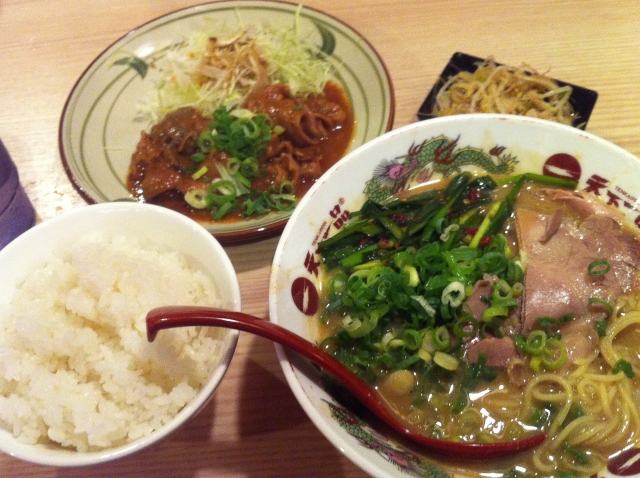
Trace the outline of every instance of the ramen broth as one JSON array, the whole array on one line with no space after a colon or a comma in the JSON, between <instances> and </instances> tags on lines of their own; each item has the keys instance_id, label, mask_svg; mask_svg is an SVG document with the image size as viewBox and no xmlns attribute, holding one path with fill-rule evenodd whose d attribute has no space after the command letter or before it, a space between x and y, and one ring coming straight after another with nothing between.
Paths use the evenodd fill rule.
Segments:
<instances>
[{"instance_id":1,"label":"ramen broth","mask_svg":"<svg viewBox=\"0 0 640 478\"><path fill-rule=\"evenodd\" d=\"M321 345L372 384L412 431L446 440L472 442L492 442L522 439L542 429L549 435L544 445L506 461L458 464L465 473L493 472L492 476L590 476L605 467L607 458L637 443L640 430L640 373L640 357L637 346L640 341L640 299L638 275L640 244L637 231L624 224L621 216L592 195L525 181L509 217L499 228L509 257L522 267L522 292L505 317L472 320L466 315L467 330L472 322L481 326L470 334L455 335L450 322L442 322L442 340L453 342L445 352L454 358L443 367L434 363L433 344L425 339L431 329L422 322L419 327L412 308L401 305L386 311L368 334L355 327L354 338L347 335L358 315L343 294L339 299L333 279L342 274L345 283L378 279L363 274L368 267L398 266L394 252L381 255L374 266L360 264L350 269L324 262L322 302L324 308L318 332ZM553 294L536 284L537 277L546 284L550 280L544 271L557 266L560 294L566 302L578 304L570 314L567 304L558 304L558 314L532 323L530 316L540 310L539 296L544 293L553 301ZM479 217L487 214L495 204L504 202L514 183L506 180L507 185L496 187L478 211ZM530 337L544 337L552 350L543 362L525 346ZM473 229L462 223L455 248L467 250ZM471 288L467 284L465 298L455 316L471 309ZM488 360L485 369L493 372L475 381L469 378L471 369L482 376L481 358ZM413 219L390 214L401 228L410 228ZM590 289L585 297L570 297L576 284ZM464 212L459 218L449 217L449 226L474 216ZM375 366L367 368L361 363L375 356ZM320 254L329 256L331 247L320 245ZM385 230L376 237L381 244L389 235ZM396 241L392 248L405 252L402 241ZM447 184L434 184L435 189L444 190ZM563 251L561 256L554 257L553 248ZM477 346L484 340L490 340L488 347ZM419 270L420 282L427 280L424 273ZM509 350L505 358L496 350ZM485 308L492 307L484 295ZM509 340L517 346L503 347ZM495 328L481 328L490 322ZM461 395L467 398L460 407Z\"/></svg>"}]
</instances>

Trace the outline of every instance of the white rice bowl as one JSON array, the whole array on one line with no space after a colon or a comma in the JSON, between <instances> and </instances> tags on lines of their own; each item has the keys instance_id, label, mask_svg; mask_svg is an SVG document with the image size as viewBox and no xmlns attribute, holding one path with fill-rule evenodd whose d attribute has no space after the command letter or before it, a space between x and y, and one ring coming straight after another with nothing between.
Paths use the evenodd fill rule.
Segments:
<instances>
[{"instance_id":1,"label":"white rice bowl","mask_svg":"<svg viewBox=\"0 0 640 478\"><path fill-rule=\"evenodd\" d=\"M0 449L17 457L39 463L68 466L90 464L123 456L162 438L205 405L224 374L236 345L238 333L230 330L189 327L162 331L153 343L147 342L145 316L151 308L167 305L200 305L240 310L239 286L231 263L218 242L199 225L179 214L156 206L127 203L88 206L43 223L24 234L0 252L0 268L3 272L0 296Z\"/></svg>"}]
</instances>

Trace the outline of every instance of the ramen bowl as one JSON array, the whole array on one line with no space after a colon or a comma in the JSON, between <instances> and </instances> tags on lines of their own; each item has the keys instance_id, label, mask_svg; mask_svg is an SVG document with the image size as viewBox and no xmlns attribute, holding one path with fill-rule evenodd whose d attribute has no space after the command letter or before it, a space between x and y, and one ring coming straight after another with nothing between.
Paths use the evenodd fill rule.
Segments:
<instances>
[{"instance_id":1,"label":"ramen bowl","mask_svg":"<svg viewBox=\"0 0 640 478\"><path fill-rule=\"evenodd\" d=\"M304 197L285 228L275 254L270 285L270 320L314 342L318 343L320 304L323 274L318 249L318 243L340 232L353 211L359 210L367 198L379 200L417 185L449 177L461 171L513 175L526 172L578 181L577 189L590 191L621 212L635 231L640 227L637 204L640 193L640 159L606 140L574 128L542 120L507 115L475 114L438 118L409 125L390 132L368 143L351 153L327 172ZM503 462L450 460L409 445L392 432L384 428L366 413L329 389L316 370L294 354L276 346L284 374L295 396L312 421L331 443L366 472L377 477L432 476L467 476L472 473L498 473L506 471ZM638 449L632 449L605 463L598 476L614 477L638 455ZM625 470L633 476L640 476L638 467Z\"/></svg>"},{"instance_id":2,"label":"ramen bowl","mask_svg":"<svg viewBox=\"0 0 640 478\"><path fill-rule=\"evenodd\" d=\"M273 1L222 1L192 6L149 21L130 32L111 45L89 65L70 92L60 120L59 147L64 167L75 188L88 203L99 203L133 197L127 186L127 175L143 130L148 131L158 120L145 118L144 99L153 98L164 79L161 65L176 55L194 32L205 32L210 35L223 35L247 29L267 26L278 29L295 27L300 39L318 50L333 72L332 77L343 89L351 105L355 124L352 140L347 146L347 152L391 129L395 110L393 85L385 65L373 46L359 33L338 19L328 14L292 3ZM236 221L201 221L203 225L224 245L253 241L281 232L292 211L277 211Z\"/></svg>"},{"instance_id":3,"label":"ramen bowl","mask_svg":"<svg viewBox=\"0 0 640 478\"><path fill-rule=\"evenodd\" d=\"M204 228L179 213L157 206L133 203L105 203L72 210L34 226L0 251L0 267L3 271L0 304L1 355L0 359L1 403L0 450L19 459L52 466L77 466L101 463L130 455L154 444L184 424L207 404L226 372L237 343L238 331L186 331L187 335L159 337L154 343L147 342L145 320L149 308L191 301L190 295L205 304L240 310L240 293L236 273L223 248Z\"/></svg>"}]
</instances>

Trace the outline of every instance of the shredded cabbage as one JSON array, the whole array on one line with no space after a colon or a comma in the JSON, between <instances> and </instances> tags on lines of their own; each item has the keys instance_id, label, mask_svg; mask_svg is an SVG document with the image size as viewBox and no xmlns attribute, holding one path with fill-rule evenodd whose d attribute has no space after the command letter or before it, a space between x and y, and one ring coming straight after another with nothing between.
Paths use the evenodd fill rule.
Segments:
<instances>
[{"instance_id":1,"label":"shredded cabbage","mask_svg":"<svg viewBox=\"0 0 640 478\"><path fill-rule=\"evenodd\" d=\"M332 68L319 49L302 38L296 15L296 22L291 27L275 28L267 26L261 28L243 29L228 35L215 37L210 31L195 31L184 42L169 49L163 57L155 62L153 66L162 72L163 76L150 96L143 99L140 108L140 116L155 125L166 114L180 107L191 106L210 117L220 105L232 110L241 105L254 89L269 83L283 83L289 87L293 95L322 92L332 76Z\"/></svg>"}]
</instances>

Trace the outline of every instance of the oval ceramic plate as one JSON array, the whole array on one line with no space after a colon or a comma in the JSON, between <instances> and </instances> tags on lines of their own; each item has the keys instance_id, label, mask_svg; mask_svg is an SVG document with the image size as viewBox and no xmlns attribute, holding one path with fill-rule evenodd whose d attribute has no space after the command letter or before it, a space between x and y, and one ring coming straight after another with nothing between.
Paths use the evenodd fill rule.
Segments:
<instances>
[{"instance_id":1,"label":"oval ceramic plate","mask_svg":"<svg viewBox=\"0 0 640 478\"><path fill-rule=\"evenodd\" d=\"M394 97L392 83L383 61L366 39L342 22L319 11L287 3L267 1L224 1L191 7L163 16L141 26L118 40L93 61L74 86L64 108L60 122L59 146L64 167L74 186L88 203L98 203L130 198L125 182L132 155L136 148L142 130L150 126L137 120L139 100L154 90L160 74L148 65L162 57L168 46L181 43L193 31L210 30L212 21L234 30L247 25L292 26L297 19L301 36L319 48L328 40L335 46L328 59L351 102L356 123L356 129L350 150L390 130L394 115ZM291 213L280 213L229 225L209 224L204 225L223 244L245 242L280 232Z\"/></svg>"},{"instance_id":2,"label":"oval ceramic plate","mask_svg":"<svg viewBox=\"0 0 640 478\"><path fill-rule=\"evenodd\" d=\"M476 114L438 118L409 125L383 135L350 154L324 174L302 200L284 230L274 257L270 286L270 320L281 325L313 342L317 339L313 322L319 307L319 257L316 252L318 242L340 230L352 211L360 209L366 196L381 199L396 191L468 169L501 174L531 172L579 180L579 189L591 191L625 213L632 224L640 229L640 182L640 159L604 140L574 128L546 121L514 116ZM316 426L338 449L369 474L378 477L431 477L466 476L464 461L455 465L440 460L436 457L401 444L394 436L365 417L342 405L324 389L316 370L294 354L286 353L281 346L276 346L284 374L297 399ZM620 455L612 465L629 465L619 476L640 476L640 447ZM496 464L486 460L479 462L487 476L498 470ZM603 470L598 476L615 477L614 472Z\"/></svg>"}]
</instances>

